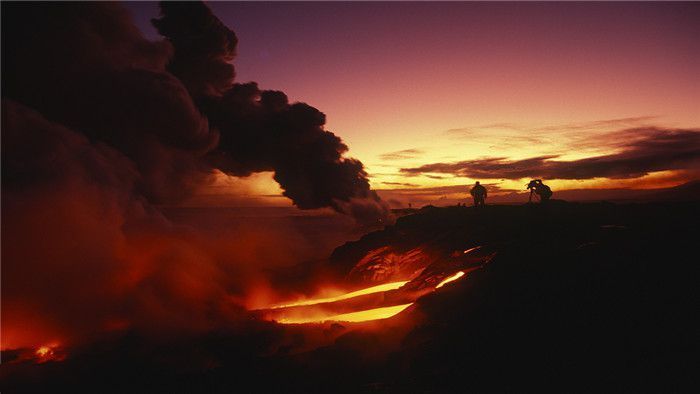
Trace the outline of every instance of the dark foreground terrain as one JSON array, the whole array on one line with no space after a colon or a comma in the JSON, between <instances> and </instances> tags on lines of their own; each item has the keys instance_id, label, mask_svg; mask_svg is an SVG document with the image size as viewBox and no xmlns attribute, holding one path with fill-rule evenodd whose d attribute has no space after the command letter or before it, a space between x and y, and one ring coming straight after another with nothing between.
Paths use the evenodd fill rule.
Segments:
<instances>
[{"instance_id":1,"label":"dark foreground terrain","mask_svg":"<svg viewBox=\"0 0 700 394\"><path fill-rule=\"evenodd\" d=\"M424 246L433 255L481 244L498 252L489 265L421 299L404 313L381 323L354 326L338 324L285 326L244 317L207 335L152 337L132 332L69 350L65 361L38 363L16 359L18 352L3 352L1 392L343 392L506 392L541 391L572 392L698 392L696 303L699 203L581 204L553 201L547 206L488 206L482 210L471 208L427 208L399 219L396 225L338 248L328 262L339 272L346 271L368 251L389 244L398 251Z\"/></svg>"}]
</instances>

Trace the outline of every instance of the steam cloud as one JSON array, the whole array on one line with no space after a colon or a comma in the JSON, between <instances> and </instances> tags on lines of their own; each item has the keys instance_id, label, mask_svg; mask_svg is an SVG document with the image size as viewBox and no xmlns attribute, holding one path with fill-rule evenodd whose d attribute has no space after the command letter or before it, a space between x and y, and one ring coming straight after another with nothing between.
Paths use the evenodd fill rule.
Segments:
<instances>
[{"instance_id":1,"label":"steam cloud","mask_svg":"<svg viewBox=\"0 0 700 394\"><path fill-rule=\"evenodd\" d=\"M377 223L389 217L388 206L371 190L361 162L343 156L348 149L338 137L324 129L325 115L305 103L289 103L283 92L260 90L255 83L234 84L235 69L229 62L234 58L238 38L201 3L162 3L162 17L152 22L166 39L158 43L145 40L121 5L106 3L3 4L2 109L3 286L3 336L19 345L49 339L54 335L73 338L117 326L207 328L237 313L231 301L260 270L250 247L274 242L275 234L230 234L214 240L168 222L152 204L177 202L207 181L214 168L239 177L262 171L273 171L285 194L301 209L330 207L363 223ZM26 325L35 326L31 339L20 338ZM290 260L290 256L279 256L277 260Z\"/></svg>"}]
</instances>

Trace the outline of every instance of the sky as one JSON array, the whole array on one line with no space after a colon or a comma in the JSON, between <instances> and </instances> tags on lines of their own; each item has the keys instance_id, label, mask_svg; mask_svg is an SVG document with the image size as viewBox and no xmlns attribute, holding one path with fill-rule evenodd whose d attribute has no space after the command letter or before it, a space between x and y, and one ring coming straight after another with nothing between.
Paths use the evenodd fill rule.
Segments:
<instances>
[{"instance_id":1,"label":"sky","mask_svg":"<svg viewBox=\"0 0 700 394\"><path fill-rule=\"evenodd\" d=\"M256 81L262 89L283 90L292 101L306 102L326 113L326 128L341 137L350 148L348 155L363 161L374 189L409 189L469 185L477 179L503 190L521 189L527 178L542 177L555 189L600 188L657 188L677 185L698 178L697 131L700 126L700 23L700 4L684 3L245 3L213 2L208 4L216 16L237 34L239 41L235 64L237 82ZM228 183L263 200L280 193L269 172L245 180L231 179L223 174L206 194L229 194ZM136 24L150 39L160 39L148 21L159 14L156 3L128 3ZM512 174L503 169L524 166L527 170ZM562 170L571 168L582 168L578 174ZM603 162L592 166L590 160L597 157ZM491 172L475 171L479 168L490 168ZM605 168L622 168L622 173Z\"/></svg>"}]
</instances>

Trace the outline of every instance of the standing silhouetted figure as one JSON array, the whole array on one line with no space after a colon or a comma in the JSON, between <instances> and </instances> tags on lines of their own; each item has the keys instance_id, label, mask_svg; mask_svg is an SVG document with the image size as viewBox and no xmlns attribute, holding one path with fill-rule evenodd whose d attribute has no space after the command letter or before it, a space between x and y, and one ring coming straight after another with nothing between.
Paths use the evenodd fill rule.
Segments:
<instances>
[{"instance_id":1,"label":"standing silhouetted figure","mask_svg":"<svg viewBox=\"0 0 700 394\"><path fill-rule=\"evenodd\" d=\"M530 190L529 202L532 202L532 197L535 193L539 198L541 203L548 201L553 194L551 190L548 186L543 183L541 179L531 180L526 187Z\"/></svg>"},{"instance_id":2,"label":"standing silhouetted figure","mask_svg":"<svg viewBox=\"0 0 700 394\"><path fill-rule=\"evenodd\" d=\"M485 199L487 196L487 191L485 187L481 185L479 181L477 181L473 188L470 190L470 194L471 194L474 200L474 206L477 207L481 206L481 207L485 206Z\"/></svg>"}]
</instances>

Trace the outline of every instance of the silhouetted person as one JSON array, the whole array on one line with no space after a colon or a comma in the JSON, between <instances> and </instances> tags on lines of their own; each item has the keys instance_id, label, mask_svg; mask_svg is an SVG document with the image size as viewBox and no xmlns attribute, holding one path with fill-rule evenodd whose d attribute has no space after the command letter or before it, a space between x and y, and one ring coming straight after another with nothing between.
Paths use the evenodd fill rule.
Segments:
<instances>
[{"instance_id":1,"label":"silhouetted person","mask_svg":"<svg viewBox=\"0 0 700 394\"><path fill-rule=\"evenodd\" d=\"M481 185L479 181L477 181L473 188L470 190L470 194L471 194L474 200L474 206L477 207L481 206L481 207L485 206L485 199L487 196L487 191L485 187Z\"/></svg>"},{"instance_id":2,"label":"silhouetted person","mask_svg":"<svg viewBox=\"0 0 700 394\"><path fill-rule=\"evenodd\" d=\"M530 190L529 202L532 202L532 198L533 194L538 194L541 203L549 200L553 193L549 187L543 183L541 179L531 180L526 187Z\"/></svg>"},{"instance_id":3,"label":"silhouetted person","mask_svg":"<svg viewBox=\"0 0 700 394\"><path fill-rule=\"evenodd\" d=\"M550 187L546 185L540 180L538 180L538 186L537 191L540 196L542 202L545 202L549 200L553 194Z\"/></svg>"}]
</instances>

